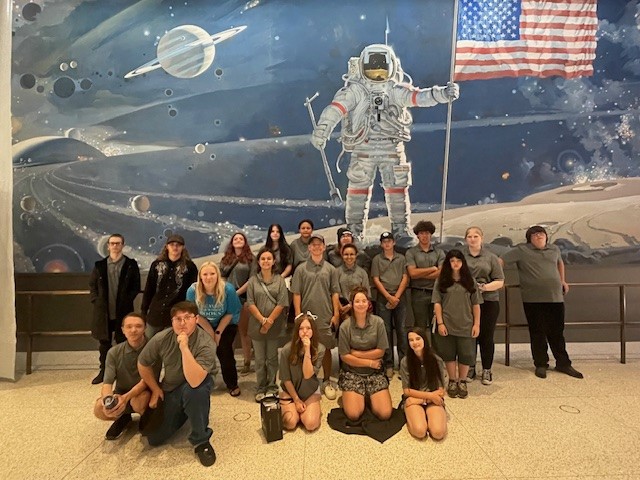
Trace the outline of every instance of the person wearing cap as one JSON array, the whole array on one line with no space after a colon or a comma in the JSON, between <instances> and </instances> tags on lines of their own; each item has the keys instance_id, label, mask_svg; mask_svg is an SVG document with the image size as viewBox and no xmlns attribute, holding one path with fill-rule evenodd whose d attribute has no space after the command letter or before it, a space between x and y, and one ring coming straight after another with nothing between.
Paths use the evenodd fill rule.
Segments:
<instances>
[{"instance_id":1,"label":"person wearing cap","mask_svg":"<svg viewBox=\"0 0 640 480\"><path fill-rule=\"evenodd\" d=\"M98 384L103 382L107 353L111 347L113 339L118 344L125 342L125 336L121 328L122 321L125 315L134 310L134 301L140 291L141 282L139 269L137 261L124 255L123 250L125 242L124 238L119 232L110 235L107 241L108 256L96 262L89 281L90 293L90 300L93 305L92 336L99 341L99 359L100 367L98 375L92 380L92 384Z\"/></svg>"},{"instance_id":2,"label":"person wearing cap","mask_svg":"<svg viewBox=\"0 0 640 480\"><path fill-rule=\"evenodd\" d=\"M185 245L185 240L181 235L173 234L168 237L159 257L150 265L141 305L141 312L147 321L146 334L149 339L161 330L171 325L170 309L173 305L185 299L187 290L197 279L198 269L191 259Z\"/></svg>"},{"instance_id":3,"label":"person wearing cap","mask_svg":"<svg viewBox=\"0 0 640 480\"><path fill-rule=\"evenodd\" d=\"M564 334L564 318L565 314L564 297L570 289L565 279L565 268L558 246L548 243L548 235L544 227L535 224L526 231L526 243L519 244L501 256L500 261L507 266L515 266L518 273L523 306L530 334L531 350L535 367L535 375L540 378L546 378L549 365L548 347L550 347L556 361L556 370L576 378L583 378L582 374L573 367L567 352Z\"/></svg>"},{"instance_id":4,"label":"person wearing cap","mask_svg":"<svg viewBox=\"0 0 640 480\"><path fill-rule=\"evenodd\" d=\"M149 406L153 411L147 427L142 433L147 436L149 446L160 446L168 440L188 421L191 431L187 439L195 448L195 452L203 466L212 466L216 460L215 452L209 440L213 432L209 426L210 404L210 397L213 386L213 379L209 373L215 363L215 347L213 339L204 329L198 327L198 308L194 302L182 301L172 306L170 310L171 327L159 333L149 340L138 357L138 369L141 377L151 391ZM165 367L161 384L157 380L153 371L161 366Z\"/></svg>"},{"instance_id":5,"label":"person wearing cap","mask_svg":"<svg viewBox=\"0 0 640 480\"><path fill-rule=\"evenodd\" d=\"M356 243L352 232L342 226L337 232L337 238L338 242L336 245L327 247L326 258L333 266L337 268L343 265L342 250L343 246ZM367 275L369 275L371 267L371 259L364 251L360 250L357 254L356 261L357 265L366 271Z\"/></svg>"},{"instance_id":6,"label":"person wearing cap","mask_svg":"<svg viewBox=\"0 0 640 480\"><path fill-rule=\"evenodd\" d=\"M425 331L428 341L431 345L432 333L432 322L434 315L434 308L431 302L435 280L438 278L446 254L440 249L434 247L431 240L435 230L434 224L430 221L421 220L414 226L413 231L418 239L418 244L408 249L405 255L407 266L407 272L410 278L411 304L415 326L420 327Z\"/></svg>"},{"instance_id":7,"label":"person wearing cap","mask_svg":"<svg viewBox=\"0 0 640 480\"><path fill-rule=\"evenodd\" d=\"M292 273L302 263L306 261L309 257L309 243L314 227L313 221L309 219L303 219L298 223L299 237L293 240L290 245L292 260Z\"/></svg>"},{"instance_id":8,"label":"person wearing cap","mask_svg":"<svg viewBox=\"0 0 640 480\"><path fill-rule=\"evenodd\" d=\"M376 312L383 319L387 333L388 341L388 348L384 357L384 365L387 377L392 378L394 365L393 342L394 329L397 343L398 359L398 366L406 352L406 300L403 294L409 282L409 278L406 269L406 262L405 257L394 250L395 241L392 233L387 231L381 234L380 241L382 252L373 258L371 274L373 283L378 292L376 303Z\"/></svg>"},{"instance_id":9,"label":"person wearing cap","mask_svg":"<svg viewBox=\"0 0 640 480\"><path fill-rule=\"evenodd\" d=\"M335 332L339 325L340 306L339 297L339 287L334 267L324 260L324 253L326 249L324 237L314 232L310 237L308 247L310 257L295 270L291 284L291 289L295 314L310 312L317 317L318 339L326 348L323 360L324 382L321 390L330 401L337 397L336 385L338 380L331 378L332 366L332 358L331 351L336 345Z\"/></svg>"}]
</instances>

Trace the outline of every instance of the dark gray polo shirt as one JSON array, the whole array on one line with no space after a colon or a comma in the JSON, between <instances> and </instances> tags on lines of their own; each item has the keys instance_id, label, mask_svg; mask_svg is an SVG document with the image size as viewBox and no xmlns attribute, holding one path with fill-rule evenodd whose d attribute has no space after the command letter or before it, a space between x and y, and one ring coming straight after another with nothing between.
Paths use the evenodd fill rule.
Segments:
<instances>
[{"instance_id":1,"label":"dark gray polo shirt","mask_svg":"<svg viewBox=\"0 0 640 480\"><path fill-rule=\"evenodd\" d=\"M367 317L364 328L358 327L355 320L352 316L346 320L340 325L339 340L339 355L349 354L352 349L356 350L365 351L375 349L380 349L385 350L389 348L387 336L383 320L378 316L370 314ZM367 375L378 371L369 367L353 367L343 361L340 366L344 371Z\"/></svg>"},{"instance_id":2,"label":"dark gray polo shirt","mask_svg":"<svg viewBox=\"0 0 640 480\"><path fill-rule=\"evenodd\" d=\"M386 258L382 252L373 258L371 274L372 278L377 276L389 294L394 295L396 292L402 280L402 276L406 274L406 261L404 255L394 251L394 256L390 259Z\"/></svg>"},{"instance_id":3,"label":"dark gray polo shirt","mask_svg":"<svg viewBox=\"0 0 640 480\"><path fill-rule=\"evenodd\" d=\"M138 360L143 366L154 367L164 364L165 372L161 387L164 391L169 392L186 382L182 366L182 355L177 340L177 336L172 328L167 328L150 339L140 354ZM197 327L189 338L189 348L198 364L208 372L213 367L215 360L215 345L213 339L201 327Z\"/></svg>"},{"instance_id":4,"label":"dark gray polo shirt","mask_svg":"<svg viewBox=\"0 0 640 480\"><path fill-rule=\"evenodd\" d=\"M104 383L109 384L116 383L115 391L118 393L126 393L139 383L141 379L137 364L139 355L146 344L146 342L141 345L138 349L134 349L127 340L112 347L108 352L105 364ZM153 368L157 378L159 378L160 368Z\"/></svg>"},{"instance_id":5,"label":"dark gray polo shirt","mask_svg":"<svg viewBox=\"0 0 640 480\"><path fill-rule=\"evenodd\" d=\"M409 377L409 372L407 358L405 355L400 363L400 374L403 390L410 388ZM423 368L423 375L421 379L420 386L416 389L425 392L429 392L434 391L441 387L446 387L446 383L435 382L430 386L428 382ZM437 360L440 373L443 382L446 382L448 378L444 362L440 357L436 355Z\"/></svg>"},{"instance_id":6,"label":"dark gray polo shirt","mask_svg":"<svg viewBox=\"0 0 640 480\"><path fill-rule=\"evenodd\" d=\"M517 245L501 257L506 265L513 264L517 267L523 303L559 303L564 302L561 279L558 269L558 263L561 259L560 249L555 245L546 245L544 249L538 249L528 242Z\"/></svg>"},{"instance_id":7,"label":"dark gray polo shirt","mask_svg":"<svg viewBox=\"0 0 640 480\"><path fill-rule=\"evenodd\" d=\"M308 248L308 243L303 242L300 237L299 237L292 241L290 245L292 260L293 269L295 270L300 264L304 262L310 258L310 254Z\"/></svg>"},{"instance_id":8,"label":"dark gray polo shirt","mask_svg":"<svg viewBox=\"0 0 640 480\"><path fill-rule=\"evenodd\" d=\"M439 291L439 280L437 280L434 286L432 297L432 303L441 303L443 312L442 317L449 335L464 337L471 337L471 331L473 324L473 319L472 306L483 303L482 297L476 284L475 292L471 294L460 284L456 282L444 294Z\"/></svg>"},{"instance_id":9,"label":"dark gray polo shirt","mask_svg":"<svg viewBox=\"0 0 640 480\"><path fill-rule=\"evenodd\" d=\"M467 245L462 250L472 275L477 283L489 283L495 280L504 280L504 273L496 255L482 247L477 257L471 256ZM488 292L482 292L483 299L489 301L499 301L499 290Z\"/></svg>"},{"instance_id":10,"label":"dark gray polo shirt","mask_svg":"<svg viewBox=\"0 0 640 480\"><path fill-rule=\"evenodd\" d=\"M339 287L335 273L335 268L323 259L318 265L310 259L298 266L293 276L291 284L291 291L292 293L301 295L301 312L305 313L308 311L317 316L317 324L319 329L324 329L329 328L330 321L334 313L333 304L331 298L332 294L339 293Z\"/></svg>"},{"instance_id":11,"label":"dark gray polo shirt","mask_svg":"<svg viewBox=\"0 0 640 480\"><path fill-rule=\"evenodd\" d=\"M354 268L350 269L343 264L335 269L340 291L340 295L349 300L352 289L357 286L362 286L368 290L370 296L370 289L369 278L365 270L357 265L354 265Z\"/></svg>"},{"instance_id":12,"label":"dark gray polo shirt","mask_svg":"<svg viewBox=\"0 0 640 480\"><path fill-rule=\"evenodd\" d=\"M407 267L410 266L418 268L441 267L444 261L445 254L442 250L434 248L432 244L428 251L423 251L419 244L408 249L405 254ZM433 289L435 279L430 279L422 278L416 279L410 278L410 288Z\"/></svg>"},{"instance_id":13,"label":"dark gray polo shirt","mask_svg":"<svg viewBox=\"0 0 640 480\"><path fill-rule=\"evenodd\" d=\"M314 375L310 378L305 380L302 370L302 361L295 365L291 365L289 361L289 356L291 352L291 341L281 349L279 359L279 376L282 388L286 393L285 381L291 381L296 391L302 400L305 400L319 388L319 381L317 377L319 371L322 365L325 349L323 345L319 343L316 361L313 365Z\"/></svg>"},{"instance_id":14,"label":"dark gray polo shirt","mask_svg":"<svg viewBox=\"0 0 640 480\"><path fill-rule=\"evenodd\" d=\"M250 314L248 329L248 333L251 338L255 340L271 340L280 337L284 332L286 325L286 308L289 304L288 293L284 279L278 274L273 274L271 280L265 283L261 272L249 278L246 306L255 305L263 316L268 317L277 305L284 308L279 316L266 334L262 334L259 332L262 325L254 316ZM271 297L276 301L275 305L261 284L264 284Z\"/></svg>"}]
</instances>

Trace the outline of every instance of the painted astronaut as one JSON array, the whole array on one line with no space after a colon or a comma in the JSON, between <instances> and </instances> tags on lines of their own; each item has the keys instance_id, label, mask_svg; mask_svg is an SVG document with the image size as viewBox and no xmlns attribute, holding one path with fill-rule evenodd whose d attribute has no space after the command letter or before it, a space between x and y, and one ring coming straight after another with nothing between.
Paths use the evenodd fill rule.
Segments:
<instances>
[{"instance_id":1,"label":"painted astronaut","mask_svg":"<svg viewBox=\"0 0 640 480\"><path fill-rule=\"evenodd\" d=\"M411 166L405 155L404 142L411 140L410 131L412 117L407 107L428 107L455 100L459 97L459 86L454 83L422 89L413 86L409 75L407 83L399 60L390 46L379 44L373 44L365 48L359 57L352 57L349 61L349 71L343 77L345 84L335 95L332 103L323 110L311 137L311 143L318 149L323 149L337 123L342 122L340 141L344 151L352 153L347 175L349 182L346 198L345 215L347 227L357 238L362 239L368 215L373 183L376 175L376 168L380 171L392 231L395 237L410 235L410 204L408 189L411 184Z\"/></svg>"}]
</instances>

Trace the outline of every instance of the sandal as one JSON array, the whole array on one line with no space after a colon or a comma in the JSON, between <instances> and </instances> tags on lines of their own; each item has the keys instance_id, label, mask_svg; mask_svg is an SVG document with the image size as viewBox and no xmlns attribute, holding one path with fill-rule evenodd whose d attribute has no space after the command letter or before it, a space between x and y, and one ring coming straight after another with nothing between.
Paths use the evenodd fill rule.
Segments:
<instances>
[{"instance_id":1,"label":"sandal","mask_svg":"<svg viewBox=\"0 0 640 480\"><path fill-rule=\"evenodd\" d=\"M237 385L236 387L230 388L229 391L230 396L235 397L236 397L240 396L241 392L239 387Z\"/></svg>"}]
</instances>

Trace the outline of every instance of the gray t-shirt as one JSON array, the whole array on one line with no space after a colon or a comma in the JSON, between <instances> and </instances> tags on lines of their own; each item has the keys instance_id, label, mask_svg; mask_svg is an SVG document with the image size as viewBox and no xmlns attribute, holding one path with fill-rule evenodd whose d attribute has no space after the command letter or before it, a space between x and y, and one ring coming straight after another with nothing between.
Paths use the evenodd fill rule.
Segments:
<instances>
[{"instance_id":1,"label":"gray t-shirt","mask_svg":"<svg viewBox=\"0 0 640 480\"><path fill-rule=\"evenodd\" d=\"M237 262L230 271L226 272L224 270L224 265L220 264L221 272L228 282L232 284L236 290L242 286L248 281L251 274L252 265L251 261L250 263ZM225 277L225 273L227 274Z\"/></svg>"},{"instance_id":2,"label":"gray t-shirt","mask_svg":"<svg viewBox=\"0 0 640 480\"><path fill-rule=\"evenodd\" d=\"M337 268L344 264L342 257L339 251L337 250L335 245L331 246L327 248L325 257L327 261ZM356 259L356 265L364 269L368 276L371 269L371 258L364 251L360 250L357 254Z\"/></svg>"},{"instance_id":3,"label":"gray t-shirt","mask_svg":"<svg viewBox=\"0 0 640 480\"><path fill-rule=\"evenodd\" d=\"M298 267L293 276L291 284L291 291L292 293L301 295L301 312L305 313L308 311L317 316L318 329L326 329L329 325L334 312L331 295L339 293L339 287L335 273L335 268L323 259L318 265L313 260L309 259Z\"/></svg>"},{"instance_id":4,"label":"gray t-shirt","mask_svg":"<svg viewBox=\"0 0 640 480\"><path fill-rule=\"evenodd\" d=\"M361 286L365 288L370 292L369 278L365 270L357 265L350 269L343 264L336 268L337 281L339 285L340 293L341 297L348 299L350 298L350 294L353 288L357 286Z\"/></svg>"},{"instance_id":5,"label":"gray t-shirt","mask_svg":"<svg viewBox=\"0 0 640 480\"><path fill-rule=\"evenodd\" d=\"M446 293L441 293L439 289L439 280L436 280L432 296L432 303L440 303L442 306L442 318L449 335L464 337L472 337L471 332L473 324L473 319L472 306L483 303L482 297L476 284L474 294L470 294L461 284L456 282L447 289Z\"/></svg>"},{"instance_id":6,"label":"gray t-shirt","mask_svg":"<svg viewBox=\"0 0 640 480\"><path fill-rule=\"evenodd\" d=\"M299 237L291 242L290 246L292 259L292 263L294 271L300 264L308 260L310 254L308 248L308 243L303 242L300 237Z\"/></svg>"},{"instance_id":7,"label":"gray t-shirt","mask_svg":"<svg viewBox=\"0 0 640 480\"><path fill-rule=\"evenodd\" d=\"M316 361L313 365L313 376L308 379L304 379L302 368L302 359L295 365L291 365L289 361L289 356L291 352L291 341L281 349L279 359L279 375L282 390L286 392L285 381L291 381L299 397L304 401L318 389L319 385L319 381L317 377L319 371L322 366L325 348L322 344L318 344L318 349Z\"/></svg>"},{"instance_id":8,"label":"gray t-shirt","mask_svg":"<svg viewBox=\"0 0 640 480\"><path fill-rule=\"evenodd\" d=\"M348 318L340 325L339 338L339 355L349 354L352 349L356 350L365 351L375 349L380 349L385 350L389 348L387 336L383 320L378 316L369 313L366 319L365 326L360 328L353 317ZM346 371L364 375L368 375L380 371L369 367L354 367L348 365L344 360L341 364L341 368Z\"/></svg>"},{"instance_id":9,"label":"gray t-shirt","mask_svg":"<svg viewBox=\"0 0 640 480\"><path fill-rule=\"evenodd\" d=\"M477 256L472 256L467 246L462 250L472 275L477 283L489 283L495 280L504 280L504 273L496 255L484 248L482 248ZM482 292L483 299L487 301L499 301L499 290L488 292Z\"/></svg>"},{"instance_id":10,"label":"gray t-shirt","mask_svg":"<svg viewBox=\"0 0 640 480\"><path fill-rule=\"evenodd\" d=\"M447 383L448 376L446 370L444 362L440 357L436 355L436 360L437 360L441 378L443 383L440 383L440 379L434 379L430 385L426 377L426 372L423 367L421 371L422 375L419 384L419 388L415 389L425 392L430 392L442 387L444 388ZM407 357L405 355L400 363L400 375L403 389L411 388L409 381L409 373Z\"/></svg>"},{"instance_id":11,"label":"gray t-shirt","mask_svg":"<svg viewBox=\"0 0 640 480\"><path fill-rule=\"evenodd\" d=\"M406 271L406 261L404 256L396 251L391 259L385 257L383 253L377 255L373 258L372 262L371 277L380 277L378 278L389 294L394 295L396 292L402 280L403 275L407 274Z\"/></svg>"},{"instance_id":12,"label":"gray t-shirt","mask_svg":"<svg viewBox=\"0 0 640 480\"><path fill-rule=\"evenodd\" d=\"M560 249L555 245L547 244L544 249L538 249L528 243L523 243L516 246L501 256L506 265L514 264L517 269L519 278L522 300L526 303L560 303L564 302L561 279L558 269L558 264L561 260Z\"/></svg>"},{"instance_id":13,"label":"gray t-shirt","mask_svg":"<svg viewBox=\"0 0 640 480\"><path fill-rule=\"evenodd\" d=\"M417 245L408 249L405 254L406 262L407 267L411 266L416 268L441 267L444 261L445 254L442 250L434 248L432 244L428 251L424 251L419 245ZM410 280L410 287L417 288L433 289L435 279L419 278Z\"/></svg>"},{"instance_id":14,"label":"gray t-shirt","mask_svg":"<svg viewBox=\"0 0 640 480\"><path fill-rule=\"evenodd\" d=\"M108 352L105 363L104 383L109 384L116 383L115 393L126 393L139 383L141 379L137 364L139 355L146 344L146 340L138 349L135 349L126 341L113 346ZM160 368L154 368L156 379L159 378Z\"/></svg>"},{"instance_id":15,"label":"gray t-shirt","mask_svg":"<svg viewBox=\"0 0 640 480\"><path fill-rule=\"evenodd\" d=\"M118 260L114 262L111 257L107 257L107 267L108 289L108 308L110 320L116 320L118 287L119 287L119 280L124 262L125 257L121 256Z\"/></svg>"},{"instance_id":16,"label":"gray t-shirt","mask_svg":"<svg viewBox=\"0 0 640 480\"><path fill-rule=\"evenodd\" d=\"M165 371L161 386L164 391L169 392L186 382L182 365L182 355L177 340L177 336L172 328L167 328L150 339L138 358L139 363L148 367L164 366ZM215 345L213 339L201 327L197 327L189 338L189 348L198 364L208 372L215 364Z\"/></svg>"},{"instance_id":17,"label":"gray t-shirt","mask_svg":"<svg viewBox=\"0 0 640 480\"><path fill-rule=\"evenodd\" d=\"M274 274L268 282L265 282L260 272L249 279L247 291L247 306L255 305L264 316L268 317L274 309L278 305L284 308L281 314L275 319L274 323L266 334L260 334L261 323L252 315L250 315L248 329L249 336L254 340L269 340L278 338L283 334L286 324L287 313L286 308L289 304L288 293L284 279L279 274ZM265 291L265 287L273 299L277 302L275 304Z\"/></svg>"}]
</instances>

